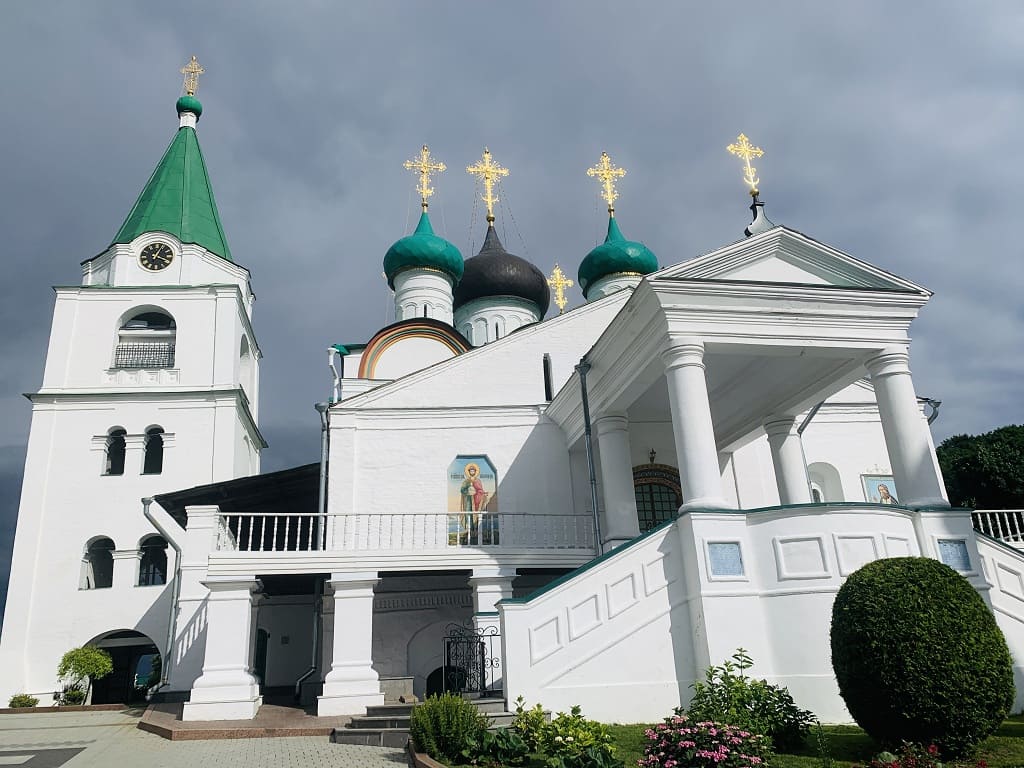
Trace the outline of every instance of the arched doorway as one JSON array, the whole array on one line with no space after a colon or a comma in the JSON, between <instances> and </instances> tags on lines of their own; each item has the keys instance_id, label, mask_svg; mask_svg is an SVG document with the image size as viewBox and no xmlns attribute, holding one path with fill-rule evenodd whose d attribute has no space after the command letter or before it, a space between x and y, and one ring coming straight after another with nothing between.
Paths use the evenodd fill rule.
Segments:
<instances>
[{"instance_id":1,"label":"arched doorway","mask_svg":"<svg viewBox=\"0 0 1024 768\"><path fill-rule=\"evenodd\" d=\"M633 479L640 533L648 531L677 516L678 510L682 503L681 489L678 470L668 465L652 463L633 467Z\"/></svg>"},{"instance_id":2,"label":"arched doorway","mask_svg":"<svg viewBox=\"0 0 1024 768\"><path fill-rule=\"evenodd\" d=\"M104 634L88 643L109 652L113 662L113 672L105 678L93 681L91 704L132 703L144 701L147 690L159 682L161 667L160 655L155 643L147 636L134 630L121 630Z\"/></svg>"},{"instance_id":3,"label":"arched doorway","mask_svg":"<svg viewBox=\"0 0 1024 768\"><path fill-rule=\"evenodd\" d=\"M439 695L451 691L463 691L466 687L467 676L464 669L456 667L438 667L427 676L426 683L425 696Z\"/></svg>"}]
</instances>

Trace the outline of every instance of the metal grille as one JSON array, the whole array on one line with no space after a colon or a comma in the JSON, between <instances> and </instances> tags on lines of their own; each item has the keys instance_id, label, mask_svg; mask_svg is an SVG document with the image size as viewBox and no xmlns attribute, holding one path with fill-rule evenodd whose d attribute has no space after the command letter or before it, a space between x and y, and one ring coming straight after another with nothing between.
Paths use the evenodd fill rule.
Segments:
<instances>
[{"instance_id":1,"label":"metal grille","mask_svg":"<svg viewBox=\"0 0 1024 768\"><path fill-rule=\"evenodd\" d=\"M173 341L161 341L159 342L122 342L117 345L114 363L114 368L173 368L175 358L175 345Z\"/></svg>"},{"instance_id":2,"label":"metal grille","mask_svg":"<svg viewBox=\"0 0 1024 768\"><path fill-rule=\"evenodd\" d=\"M673 489L665 485L649 483L634 486L640 532L645 532L676 516L681 501Z\"/></svg>"}]
</instances>

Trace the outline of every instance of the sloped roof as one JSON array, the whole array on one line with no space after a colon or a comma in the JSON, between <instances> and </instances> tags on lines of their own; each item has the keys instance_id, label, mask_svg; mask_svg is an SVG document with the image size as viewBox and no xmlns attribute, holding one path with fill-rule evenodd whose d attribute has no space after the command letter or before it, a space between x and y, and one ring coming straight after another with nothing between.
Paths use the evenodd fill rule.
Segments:
<instances>
[{"instance_id":1,"label":"sloped roof","mask_svg":"<svg viewBox=\"0 0 1024 768\"><path fill-rule=\"evenodd\" d=\"M177 132L111 244L128 243L145 232L162 231L175 236L183 243L197 244L225 260L232 261L225 234L219 216L203 156L193 126L182 126Z\"/></svg>"}]
</instances>

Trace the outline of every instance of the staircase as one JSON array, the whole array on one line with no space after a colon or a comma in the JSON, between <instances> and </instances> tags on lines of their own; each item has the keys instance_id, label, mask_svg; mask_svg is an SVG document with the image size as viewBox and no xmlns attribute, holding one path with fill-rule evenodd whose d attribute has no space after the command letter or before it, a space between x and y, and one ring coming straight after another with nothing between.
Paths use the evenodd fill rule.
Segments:
<instances>
[{"instance_id":1,"label":"staircase","mask_svg":"<svg viewBox=\"0 0 1024 768\"><path fill-rule=\"evenodd\" d=\"M353 717L346 726L334 729L331 735L331 742L335 743L402 748L408 742L410 714L414 704L394 703L367 707L366 715ZM470 700L479 711L486 714L492 721L492 730L510 726L515 713L507 712L504 698L477 698Z\"/></svg>"}]
</instances>

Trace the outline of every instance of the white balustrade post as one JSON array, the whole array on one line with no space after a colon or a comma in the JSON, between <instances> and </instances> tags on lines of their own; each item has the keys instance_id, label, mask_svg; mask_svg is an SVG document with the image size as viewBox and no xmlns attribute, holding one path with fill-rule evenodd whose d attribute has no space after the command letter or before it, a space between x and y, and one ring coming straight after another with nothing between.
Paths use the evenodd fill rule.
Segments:
<instances>
[{"instance_id":1,"label":"white balustrade post","mask_svg":"<svg viewBox=\"0 0 1024 768\"><path fill-rule=\"evenodd\" d=\"M325 676L323 693L318 699L317 715L365 714L367 706L384 704L377 672L372 668L372 634L374 587L379 580L376 572L354 573L333 573L328 583L334 598L334 627L332 637L331 671Z\"/></svg>"},{"instance_id":2,"label":"white balustrade post","mask_svg":"<svg viewBox=\"0 0 1024 768\"><path fill-rule=\"evenodd\" d=\"M594 423L597 432L604 504L604 514L601 528L603 537L602 548L607 551L627 542L640 535L633 480L628 427L628 419L625 414L605 414L597 418Z\"/></svg>"},{"instance_id":3,"label":"white balustrade post","mask_svg":"<svg viewBox=\"0 0 1024 768\"><path fill-rule=\"evenodd\" d=\"M795 416L775 416L764 422L772 457L780 501L782 505L802 504L811 503L810 485L800 436L797 431Z\"/></svg>"},{"instance_id":4,"label":"white balustrade post","mask_svg":"<svg viewBox=\"0 0 1024 768\"><path fill-rule=\"evenodd\" d=\"M917 400L909 367L909 354L905 347L888 347L865 362L876 396L888 453L900 504L915 508L949 508L949 504L926 422Z\"/></svg>"},{"instance_id":5,"label":"white balustrade post","mask_svg":"<svg viewBox=\"0 0 1024 768\"><path fill-rule=\"evenodd\" d=\"M661 356L665 365L673 430L684 501L682 509L698 508L705 509L728 508L732 506L726 499L723 488L705 374L703 343L698 339L680 339L664 351Z\"/></svg>"},{"instance_id":6,"label":"white balustrade post","mask_svg":"<svg viewBox=\"0 0 1024 768\"><path fill-rule=\"evenodd\" d=\"M262 703L258 682L252 673L253 594L263 586L255 577L218 577L205 580L202 584L209 590L206 609L206 643L202 673L193 685L189 702L184 703L182 720L242 720L254 718Z\"/></svg>"}]
</instances>

